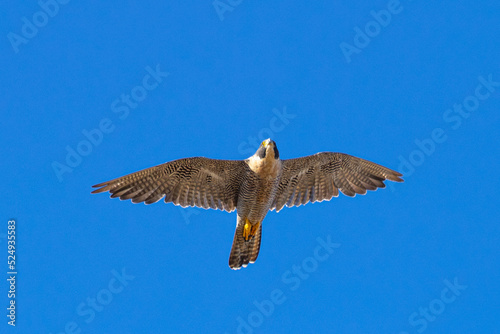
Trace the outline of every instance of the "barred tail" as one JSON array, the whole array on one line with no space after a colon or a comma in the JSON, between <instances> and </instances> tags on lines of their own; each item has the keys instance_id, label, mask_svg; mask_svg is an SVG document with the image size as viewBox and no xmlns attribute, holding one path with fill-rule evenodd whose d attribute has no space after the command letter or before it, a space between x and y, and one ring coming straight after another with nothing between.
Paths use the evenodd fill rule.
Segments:
<instances>
[{"instance_id":1,"label":"barred tail","mask_svg":"<svg viewBox=\"0 0 500 334\"><path fill-rule=\"evenodd\" d=\"M235 233L232 247L229 259L229 264L230 268L236 270L241 268L242 266L245 267L250 263L254 263L258 256L260 248L261 240L262 224L260 224L254 236L249 240L245 241L243 234L244 231L245 219L239 217L238 215L237 221L237 225Z\"/></svg>"}]
</instances>

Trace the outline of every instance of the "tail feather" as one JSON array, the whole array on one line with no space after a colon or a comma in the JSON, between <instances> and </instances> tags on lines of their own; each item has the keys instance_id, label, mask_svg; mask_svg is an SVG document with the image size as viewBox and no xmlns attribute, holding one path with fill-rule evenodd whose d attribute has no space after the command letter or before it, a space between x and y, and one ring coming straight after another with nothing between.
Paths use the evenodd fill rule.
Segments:
<instances>
[{"instance_id":1,"label":"tail feather","mask_svg":"<svg viewBox=\"0 0 500 334\"><path fill-rule=\"evenodd\" d=\"M243 236L244 220L238 216L238 221L235 233L232 247L229 259L229 264L230 268L236 270L242 267L246 267L249 263L254 263L258 256L260 248L261 241L262 223L258 229L258 230L253 238L247 241L246 242Z\"/></svg>"}]
</instances>

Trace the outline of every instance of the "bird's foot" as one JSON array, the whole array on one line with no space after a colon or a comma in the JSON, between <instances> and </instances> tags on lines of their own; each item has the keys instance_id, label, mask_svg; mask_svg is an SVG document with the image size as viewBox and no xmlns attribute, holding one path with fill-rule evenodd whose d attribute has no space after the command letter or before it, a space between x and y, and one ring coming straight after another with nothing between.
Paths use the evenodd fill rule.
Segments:
<instances>
[{"instance_id":1,"label":"bird's foot","mask_svg":"<svg viewBox=\"0 0 500 334\"><path fill-rule=\"evenodd\" d=\"M243 230L243 238L247 241L251 240L255 235L260 226L261 222L257 222L256 224L252 224L246 217L245 222L245 224Z\"/></svg>"}]
</instances>

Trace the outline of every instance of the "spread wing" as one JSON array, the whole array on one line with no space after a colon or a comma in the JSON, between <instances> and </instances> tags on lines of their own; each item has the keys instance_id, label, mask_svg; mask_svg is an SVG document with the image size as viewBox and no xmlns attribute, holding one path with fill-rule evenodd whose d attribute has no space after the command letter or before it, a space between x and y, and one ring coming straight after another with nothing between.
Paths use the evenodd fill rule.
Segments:
<instances>
[{"instance_id":1,"label":"spread wing","mask_svg":"<svg viewBox=\"0 0 500 334\"><path fill-rule=\"evenodd\" d=\"M402 174L372 162L342 153L322 152L314 155L282 161L283 165L283 173L272 208L279 212L285 205L289 207L298 206L311 202L328 200L339 195L339 190L344 194L352 197L356 194L365 194L367 190L374 190L385 187L384 180L403 182L401 178Z\"/></svg>"},{"instance_id":2,"label":"spread wing","mask_svg":"<svg viewBox=\"0 0 500 334\"><path fill-rule=\"evenodd\" d=\"M164 197L164 202L171 202L182 207L191 206L224 210L230 212L236 210L239 186L247 167L244 161L232 160L218 160L199 157L176 160L143 170L109 181L94 185L96 189L91 193L111 192L111 198L118 197L122 200L131 199L133 203L145 202L145 204L155 203Z\"/></svg>"}]
</instances>

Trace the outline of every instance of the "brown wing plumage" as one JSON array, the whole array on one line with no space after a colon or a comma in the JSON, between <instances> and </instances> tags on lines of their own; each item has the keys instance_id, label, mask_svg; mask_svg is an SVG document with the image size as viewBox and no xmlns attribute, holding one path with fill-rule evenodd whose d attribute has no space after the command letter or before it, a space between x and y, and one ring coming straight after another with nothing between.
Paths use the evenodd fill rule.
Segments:
<instances>
[{"instance_id":1,"label":"brown wing plumage","mask_svg":"<svg viewBox=\"0 0 500 334\"><path fill-rule=\"evenodd\" d=\"M92 193L110 192L112 198L118 197L123 200L131 199L133 203L145 202L145 204L155 203L164 197L164 202L172 202L183 207L192 206L224 210L230 212L236 210L239 185L248 166L243 161L233 160L219 160L200 157L195 157L176 160L143 170L109 181L94 185L96 189Z\"/></svg>"},{"instance_id":2,"label":"brown wing plumage","mask_svg":"<svg viewBox=\"0 0 500 334\"><path fill-rule=\"evenodd\" d=\"M401 178L402 174L372 162L342 153L322 152L314 155L293 159L283 160L283 172L272 209L279 211L285 206L290 207L318 201L329 200L333 197L337 197L340 191L344 194L351 197L357 194L365 194L367 190L373 190L386 187L383 181L388 180L399 182L404 182Z\"/></svg>"}]
</instances>

